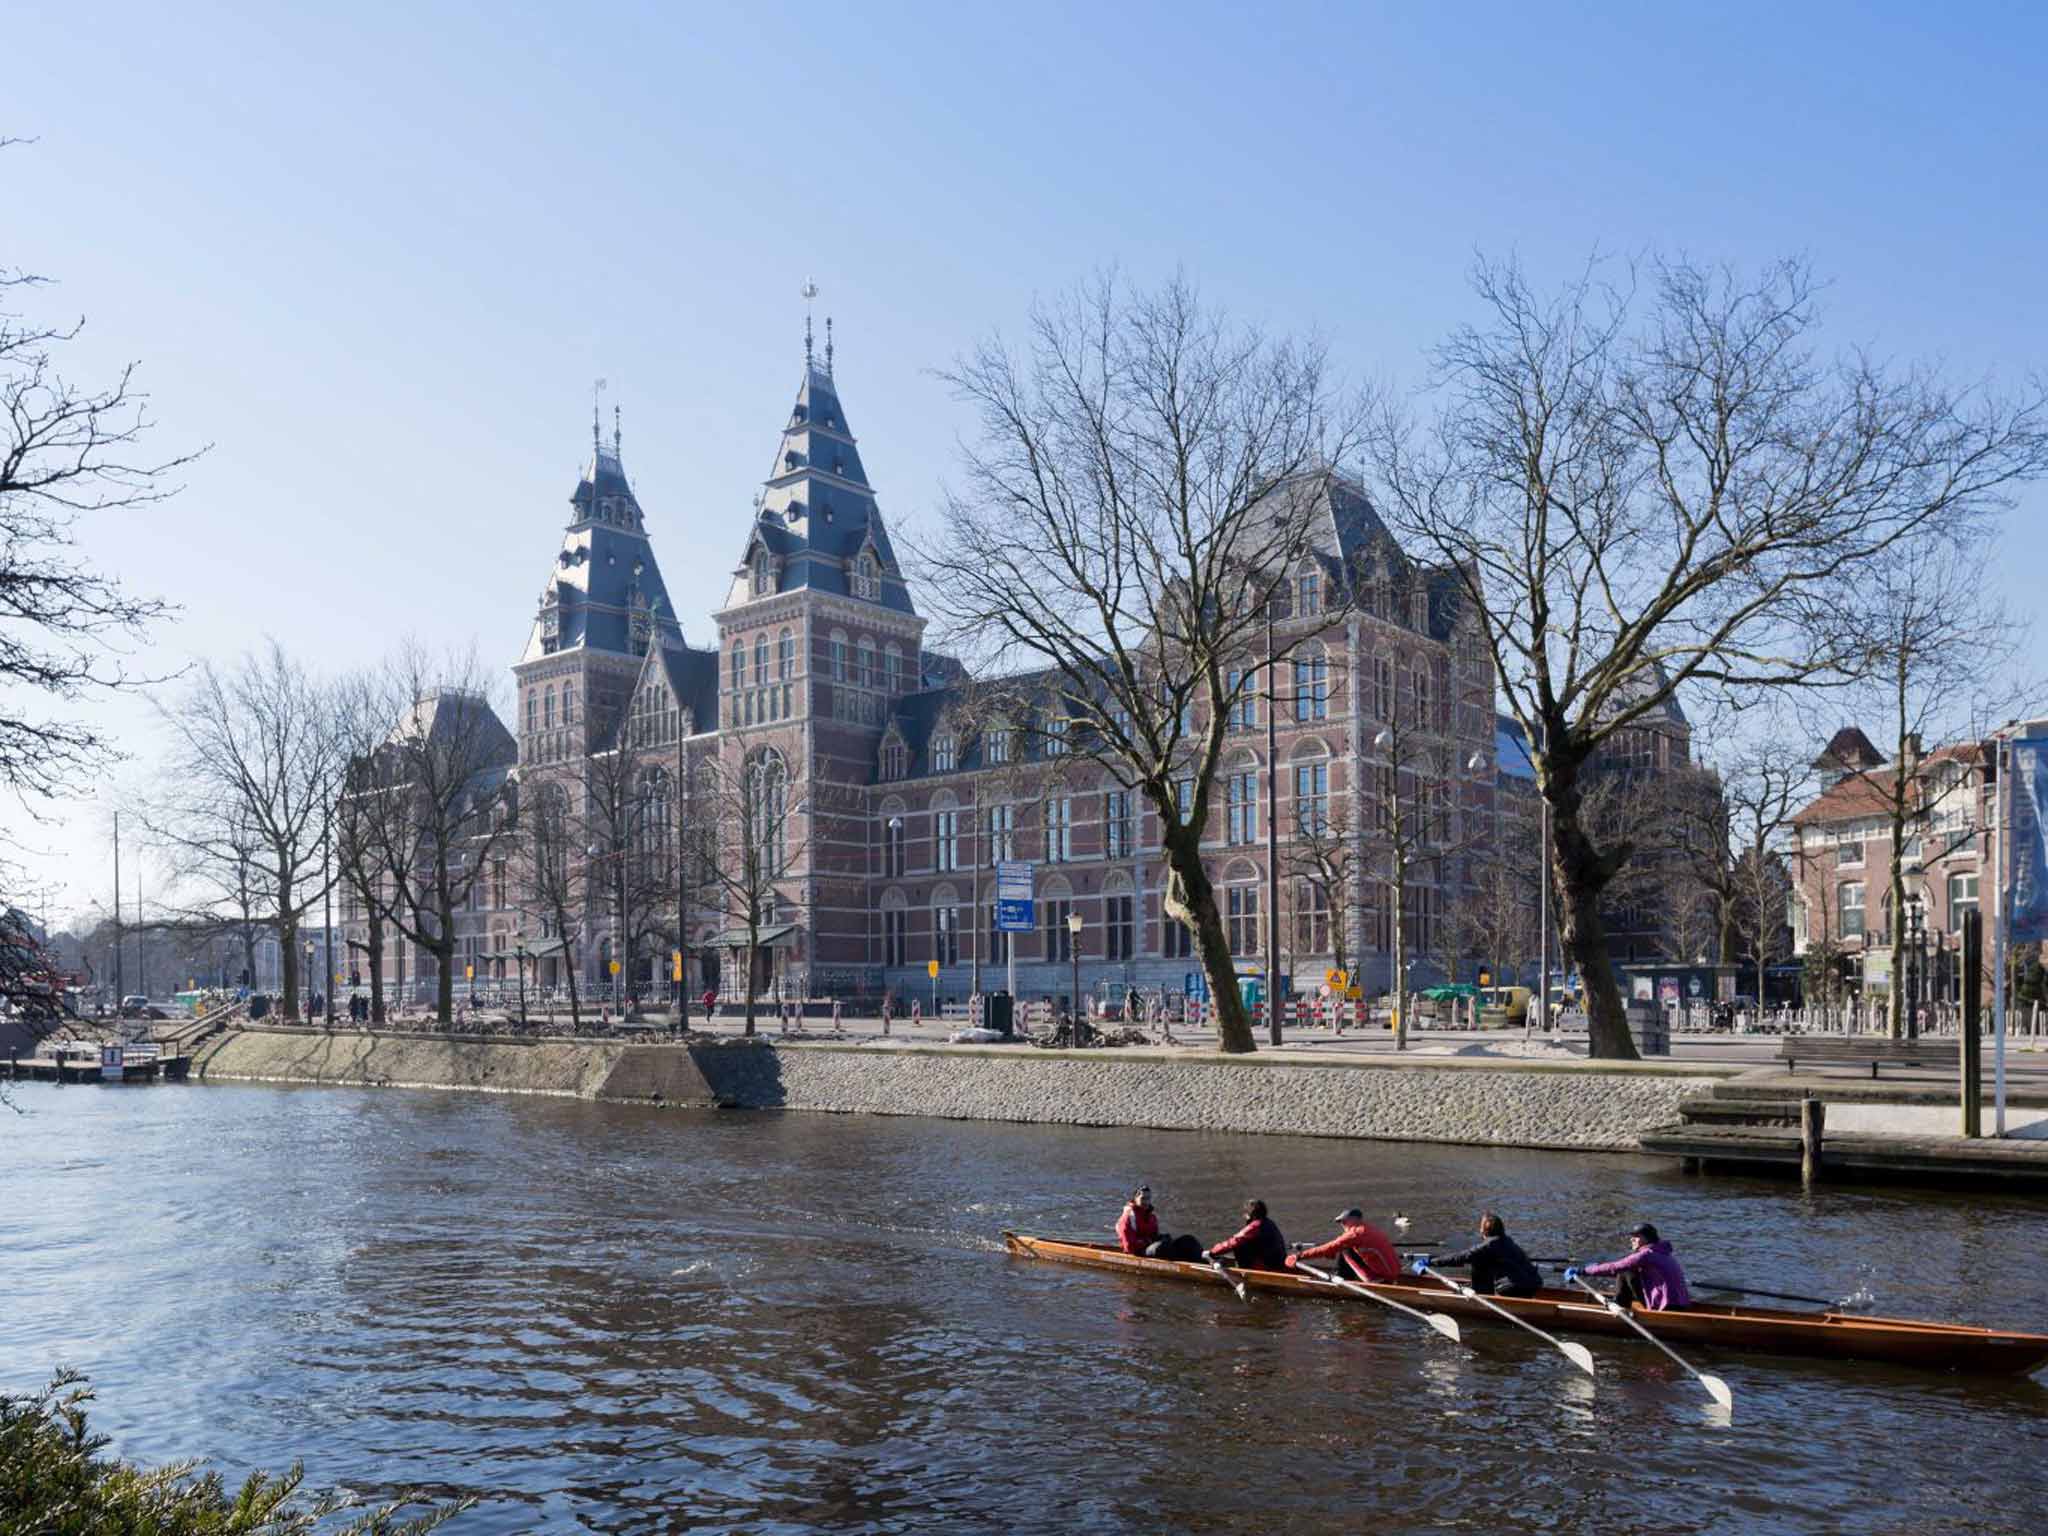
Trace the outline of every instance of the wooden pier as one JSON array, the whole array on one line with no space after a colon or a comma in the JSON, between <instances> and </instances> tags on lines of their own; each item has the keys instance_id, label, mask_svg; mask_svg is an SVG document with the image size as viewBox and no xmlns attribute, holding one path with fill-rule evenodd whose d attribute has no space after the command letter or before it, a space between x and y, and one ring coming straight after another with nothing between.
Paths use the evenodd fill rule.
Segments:
<instances>
[{"instance_id":1,"label":"wooden pier","mask_svg":"<svg viewBox=\"0 0 2048 1536\"><path fill-rule=\"evenodd\" d=\"M191 1061L190 1055L159 1055L130 1059L124 1053L119 1080L107 1075L99 1058L80 1053L57 1056L18 1057L0 1061L0 1079L70 1083L133 1083L187 1080Z\"/></svg>"}]
</instances>

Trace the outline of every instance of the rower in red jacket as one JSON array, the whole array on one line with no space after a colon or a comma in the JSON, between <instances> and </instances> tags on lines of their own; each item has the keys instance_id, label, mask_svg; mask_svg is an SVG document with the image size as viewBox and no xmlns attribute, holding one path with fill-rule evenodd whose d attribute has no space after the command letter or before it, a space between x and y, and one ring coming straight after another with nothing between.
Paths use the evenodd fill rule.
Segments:
<instances>
[{"instance_id":1,"label":"rower in red jacket","mask_svg":"<svg viewBox=\"0 0 2048 1536\"><path fill-rule=\"evenodd\" d=\"M1245 1224L1238 1232L1207 1250L1207 1257L1214 1259L1230 1258L1243 1268L1275 1270L1283 1268L1288 1249L1281 1231L1268 1215L1265 1202L1254 1199L1246 1202L1243 1210Z\"/></svg>"},{"instance_id":2,"label":"rower in red jacket","mask_svg":"<svg viewBox=\"0 0 2048 1536\"><path fill-rule=\"evenodd\" d=\"M1299 1261L1314 1263L1321 1261L1333 1267L1341 1277L1350 1271L1351 1276L1376 1283L1396 1282L1400 1275L1399 1257L1388 1236L1367 1221L1361 1209L1353 1206L1334 1219L1344 1228L1338 1236L1323 1243L1288 1255L1285 1260L1286 1268L1295 1269Z\"/></svg>"},{"instance_id":3,"label":"rower in red jacket","mask_svg":"<svg viewBox=\"0 0 2048 1536\"><path fill-rule=\"evenodd\" d=\"M1127 1255L1142 1256L1160 1236L1159 1220L1153 1204L1149 1185L1141 1185L1133 1193L1119 1216L1115 1229L1120 1249Z\"/></svg>"}]
</instances>

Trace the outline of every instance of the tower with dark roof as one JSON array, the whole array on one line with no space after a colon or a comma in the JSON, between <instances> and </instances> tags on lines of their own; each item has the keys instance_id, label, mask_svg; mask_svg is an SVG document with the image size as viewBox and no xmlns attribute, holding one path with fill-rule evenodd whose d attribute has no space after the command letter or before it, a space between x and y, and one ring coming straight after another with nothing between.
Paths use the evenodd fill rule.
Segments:
<instances>
[{"instance_id":1,"label":"tower with dark roof","mask_svg":"<svg viewBox=\"0 0 2048 1536\"><path fill-rule=\"evenodd\" d=\"M600 744L619 715L647 652L664 642L681 645L681 633L646 530L645 517L623 469L619 428L607 448L593 419L593 454L569 499L570 517L543 586L524 652L514 667L517 689L517 728L521 763L574 762Z\"/></svg>"}]
</instances>

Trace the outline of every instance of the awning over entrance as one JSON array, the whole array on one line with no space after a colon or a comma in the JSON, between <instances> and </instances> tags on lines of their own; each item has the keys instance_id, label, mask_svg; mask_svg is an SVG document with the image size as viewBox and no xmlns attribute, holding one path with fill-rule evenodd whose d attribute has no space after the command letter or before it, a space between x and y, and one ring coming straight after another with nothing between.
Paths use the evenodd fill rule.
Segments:
<instances>
[{"instance_id":1,"label":"awning over entrance","mask_svg":"<svg viewBox=\"0 0 2048 1536\"><path fill-rule=\"evenodd\" d=\"M798 925L793 922L763 926L758 932L756 941L760 947L788 947L794 944ZM748 930L744 927L726 929L714 938L714 945L727 948L745 948L748 943Z\"/></svg>"}]
</instances>

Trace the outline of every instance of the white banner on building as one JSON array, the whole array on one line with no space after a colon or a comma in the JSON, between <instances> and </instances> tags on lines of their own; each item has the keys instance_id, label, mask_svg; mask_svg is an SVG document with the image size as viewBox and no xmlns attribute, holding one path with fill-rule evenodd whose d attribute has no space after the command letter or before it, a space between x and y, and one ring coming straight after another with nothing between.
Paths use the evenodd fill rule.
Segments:
<instances>
[{"instance_id":1,"label":"white banner on building","mask_svg":"<svg viewBox=\"0 0 2048 1536\"><path fill-rule=\"evenodd\" d=\"M2013 740L2007 748L2010 779L2007 797L2012 868L2012 904L2006 937L2015 943L2048 940L2048 739Z\"/></svg>"}]
</instances>

